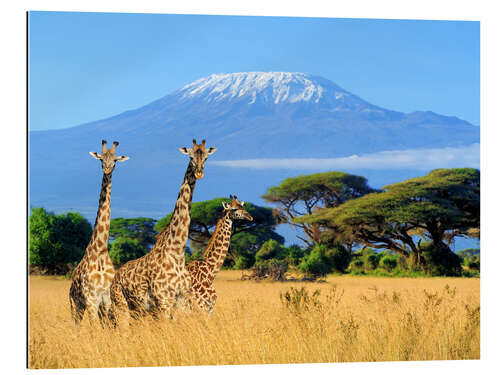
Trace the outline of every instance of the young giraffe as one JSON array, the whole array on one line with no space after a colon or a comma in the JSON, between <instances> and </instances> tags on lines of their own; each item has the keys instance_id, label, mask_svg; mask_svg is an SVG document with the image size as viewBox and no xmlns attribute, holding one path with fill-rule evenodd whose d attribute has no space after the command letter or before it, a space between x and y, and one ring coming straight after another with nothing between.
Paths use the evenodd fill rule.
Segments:
<instances>
[{"instance_id":1,"label":"young giraffe","mask_svg":"<svg viewBox=\"0 0 500 375\"><path fill-rule=\"evenodd\" d=\"M191 261L187 267L191 277L192 287L191 286L192 298L201 309L210 313L213 311L217 297L213 284L216 275L221 268L228 251L230 241L232 225L233 220L240 219L253 220L252 216L244 209L244 202L239 202L236 196L231 196L231 203L222 202L223 208L221 217L218 221L211 238L203 253L203 261Z\"/></svg>"},{"instance_id":2,"label":"young giraffe","mask_svg":"<svg viewBox=\"0 0 500 375\"><path fill-rule=\"evenodd\" d=\"M130 313L135 317L148 312L157 317L164 314L171 316L174 306L185 310L190 308L190 297L191 279L186 269L184 255L187 242L190 223L190 208L196 181L204 176L204 168L207 157L215 152L216 148L205 148L205 139L199 146L193 138L193 148L182 147L178 150L190 157L190 161L182 183L175 207L169 223L157 237L157 241L151 251L142 257L128 262L119 269L112 282L111 289L112 311L111 316L116 325L127 324Z\"/></svg>"},{"instance_id":3,"label":"young giraffe","mask_svg":"<svg viewBox=\"0 0 500 375\"><path fill-rule=\"evenodd\" d=\"M115 272L107 250L110 219L110 200L112 172L117 161L124 162L130 158L126 156L115 156L116 148L119 143L115 141L110 149L106 148L106 141L102 139L102 154L95 152L89 152L93 157L101 161L103 175L97 215L92 236L82 259L74 271L69 294L71 311L73 320L77 325L82 319L87 309L91 322L106 315L111 303L109 293L111 282Z\"/></svg>"}]
</instances>

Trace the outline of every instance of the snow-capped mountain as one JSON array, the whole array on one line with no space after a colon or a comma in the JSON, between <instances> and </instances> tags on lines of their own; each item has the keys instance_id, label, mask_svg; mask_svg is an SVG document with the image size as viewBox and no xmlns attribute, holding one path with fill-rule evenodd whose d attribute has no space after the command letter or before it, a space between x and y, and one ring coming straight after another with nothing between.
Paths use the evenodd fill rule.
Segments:
<instances>
[{"instance_id":1,"label":"snow-capped mountain","mask_svg":"<svg viewBox=\"0 0 500 375\"><path fill-rule=\"evenodd\" d=\"M401 118L403 114L381 108L371 104L324 78L301 73L275 72L244 72L246 73L215 74L199 79L143 108L159 114L189 110L190 114L202 113L202 118L210 117L219 119L222 114L237 113L252 117L274 114L289 115L298 114L299 116L320 114L330 116L341 116L348 113L367 118Z\"/></svg>"},{"instance_id":2,"label":"snow-capped mountain","mask_svg":"<svg viewBox=\"0 0 500 375\"><path fill-rule=\"evenodd\" d=\"M178 151L178 146L190 146L192 138L206 138L209 145L219 148L206 165L208 169L194 200L210 199L217 196L247 192L246 200L258 200L268 187L293 174L290 170L256 172L211 166L210 161L222 160L272 158L321 158L344 157L384 151L429 148L459 147L479 142L479 127L454 117L444 116L428 111L419 111L407 114L382 108L368 102L324 78L301 73L273 72L246 72L226 74L215 74L201 78L145 106L105 119L61 130L30 132L30 203L61 211L73 208L94 215L95 191L99 186L100 168L87 153L98 149L101 139L120 141L119 152L130 156L131 160L118 166L113 178L113 206L154 217L164 212L175 199L186 161ZM387 183L397 181L413 174L397 171L384 173ZM423 173L414 171L415 176Z\"/></svg>"},{"instance_id":3,"label":"snow-capped mountain","mask_svg":"<svg viewBox=\"0 0 500 375\"><path fill-rule=\"evenodd\" d=\"M367 110L375 107L356 96L351 94L334 83L320 77L315 77L302 73L276 72L247 72L249 73L213 74L195 81L183 87L178 92L182 100L199 99L209 103L216 103L222 101L237 102L242 101L252 106L258 102L271 104L312 103L321 103L327 105L334 111L346 108Z\"/></svg>"}]
</instances>

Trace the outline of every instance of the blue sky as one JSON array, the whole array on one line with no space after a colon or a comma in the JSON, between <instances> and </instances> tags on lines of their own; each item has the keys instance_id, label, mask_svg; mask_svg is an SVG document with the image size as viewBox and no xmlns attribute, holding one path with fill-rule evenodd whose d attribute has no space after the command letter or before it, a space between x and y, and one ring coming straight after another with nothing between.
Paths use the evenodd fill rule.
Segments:
<instances>
[{"instance_id":1,"label":"blue sky","mask_svg":"<svg viewBox=\"0 0 500 375\"><path fill-rule=\"evenodd\" d=\"M376 105L399 111L429 110L446 115L454 115L479 126L479 22L464 21L418 21L222 16L90 13L32 12L29 17L30 130L64 128L107 117L144 105L169 93L200 77L215 73L247 71L286 71L310 73L330 79L345 89Z\"/></svg>"}]
</instances>

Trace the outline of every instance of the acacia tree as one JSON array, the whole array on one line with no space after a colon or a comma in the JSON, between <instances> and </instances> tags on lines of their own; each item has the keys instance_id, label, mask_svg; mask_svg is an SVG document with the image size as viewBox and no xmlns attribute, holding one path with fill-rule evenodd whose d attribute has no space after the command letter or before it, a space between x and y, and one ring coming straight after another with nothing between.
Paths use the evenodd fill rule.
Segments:
<instances>
[{"instance_id":1,"label":"acacia tree","mask_svg":"<svg viewBox=\"0 0 500 375\"><path fill-rule=\"evenodd\" d=\"M136 218L116 218L111 220L110 224L109 235L112 240L115 240L119 238L127 238L137 240L140 245L147 249L155 243L155 237L157 233L154 228L156 221L155 219L143 217Z\"/></svg>"},{"instance_id":2,"label":"acacia tree","mask_svg":"<svg viewBox=\"0 0 500 375\"><path fill-rule=\"evenodd\" d=\"M143 217L136 218L116 218L111 220L109 232L110 238L112 242L109 248L109 254L111 259L115 265L119 266L130 260L136 259L148 253L155 241L155 237L157 233L154 229L155 219Z\"/></svg>"},{"instance_id":3,"label":"acacia tree","mask_svg":"<svg viewBox=\"0 0 500 375\"><path fill-rule=\"evenodd\" d=\"M114 241L112 242L109 251L109 255L112 261L115 265L120 266L127 262L131 260L137 259L145 255L150 250L142 244L141 244L139 240L135 238L125 237L119 237Z\"/></svg>"},{"instance_id":4,"label":"acacia tree","mask_svg":"<svg viewBox=\"0 0 500 375\"><path fill-rule=\"evenodd\" d=\"M435 256L450 254L449 243L455 236L471 236L471 229L479 227L479 203L480 177L479 170L468 168L442 169L433 170L425 176L386 186L383 192L369 194L365 196L345 203L339 207L321 210L310 215L296 219L297 222L313 223L338 228L346 235L355 237L359 241L367 246L390 249L407 258L413 253L417 264L421 264L423 250L429 251ZM423 240L431 242L432 246L423 246Z\"/></svg>"},{"instance_id":5,"label":"acacia tree","mask_svg":"<svg viewBox=\"0 0 500 375\"><path fill-rule=\"evenodd\" d=\"M277 204L275 216L279 217L281 222L289 224L303 231L304 236L296 236L309 247L336 239L339 232L330 225L328 234L322 233L320 226L312 222L298 221L294 219L306 215L310 215L319 209L336 207L350 200L375 191L367 185L367 178L342 172L334 172L319 173L288 178L283 181L277 186L270 187L262 199ZM342 239L352 247L353 238L345 236Z\"/></svg>"},{"instance_id":6,"label":"acacia tree","mask_svg":"<svg viewBox=\"0 0 500 375\"><path fill-rule=\"evenodd\" d=\"M255 254L265 241L272 239L284 244L284 238L274 231L278 223L271 208L258 206L246 201L244 207L253 216L253 221L241 220L235 220L233 223L233 229L228 256L228 262L236 263L240 257L244 257L249 258L242 263L247 265L251 265ZM211 200L192 203L191 210L191 220L189 232L190 245L193 251L197 251L203 249L208 243L213 233L213 231L221 215L223 209L222 202L230 202L229 198L216 198ZM158 221L154 228L159 232L170 222L172 214L171 213Z\"/></svg>"}]
</instances>

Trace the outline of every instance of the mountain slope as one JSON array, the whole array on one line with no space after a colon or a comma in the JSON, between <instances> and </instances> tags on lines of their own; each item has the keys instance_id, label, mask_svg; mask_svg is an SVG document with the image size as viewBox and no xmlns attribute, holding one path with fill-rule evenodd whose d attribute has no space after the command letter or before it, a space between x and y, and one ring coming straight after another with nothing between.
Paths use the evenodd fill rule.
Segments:
<instances>
[{"instance_id":1,"label":"mountain slope","mask_svg":"<svg viewBox=\"0 0 500 375\"><path fill-rule=\"evenodd\" d=\"M253 171L228 169L209 165L214 160L269 158L330 158L388 150L453 147L479 142L479 128L455 117L442 116L431 112L415 112L407 114L378 107L367 102L326 79L301 73L267 72L216 74L195 81L176 91L140 108L105 119L66 129L30 132L30 203L61 211L73 208L93 217L100 177L99 165L87 154L92 150L98 150L101 139L121 141L118 151L131 157L130 161L118 166L113 178L112 215L134 216L139 214L157 217L166 214L173 204L187 161L177 150L179 146L190 146L192 138L206 138L209 145L217 147L218 151L208 160L206 177L199 183L194 201L243 191L249 195L244 200L257 200L269 186L290 175L291 171ZM398 171L392 178L396 182L401 175Z\"/></svg>"}]
</instances>

